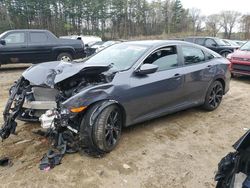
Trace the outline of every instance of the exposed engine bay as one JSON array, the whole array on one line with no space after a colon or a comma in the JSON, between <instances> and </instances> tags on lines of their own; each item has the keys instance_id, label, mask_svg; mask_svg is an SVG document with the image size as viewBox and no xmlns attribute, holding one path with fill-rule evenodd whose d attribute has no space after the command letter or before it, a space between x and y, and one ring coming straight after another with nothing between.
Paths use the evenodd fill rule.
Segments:
<instances>
[{"instance_id":1,"label":"exposed engine bay","mask_svg":"<svg viewBox=\"0 0 250 188\"><path fill-rule=\"evenodd\" d=\"M109 71L112 66L102 66L82 67L76 66L70 63L62 63L54 62L55 67L46 72L43 69L39 64L32 69L25 71L20 79L14 83L9 92L10 95L3 113L4 123L0 131L0 136L3 140L8 138L11 134L15 134L17 124L16 119L27 121L41 121L41 127L46 130L45 136L51 140L53 146L43 158L40 165L41 170L52 168L57 164L60 164L61 159L65 153L73 153L82 149L90 154L90 150L82 140L86 140L86 138L81 137L79 131L84 112L86 107L78 106L78 104L72 103L73 108L68 108L64 106L65 101L70 100L83 91L99 85L111 82L115 75L115 71ZM75 100L77 101L81 100L81 96ZM62 76L64 71L66 73Z\"/></svg>"}]
</instances>

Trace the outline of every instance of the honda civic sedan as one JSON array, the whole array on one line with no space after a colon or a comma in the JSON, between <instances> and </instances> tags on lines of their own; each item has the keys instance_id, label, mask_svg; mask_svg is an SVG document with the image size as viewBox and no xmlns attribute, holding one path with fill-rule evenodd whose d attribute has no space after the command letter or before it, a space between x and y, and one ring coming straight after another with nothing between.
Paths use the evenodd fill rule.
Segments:
<instances>
[{"instance_id":1,"label":"honda civic sedan","mask_svg":"<svg viewBox=\"0 0 250 188\"><path fill-rule=\"evenodd\" d=\"M52 62L35 65L24 72L21 77L10 90L10 97L4 111L5 124L0 132L1 138L7 138L15 129L16 124L15 118L27 121L33 121L40 120L43 128L53 130L53 134L70 132L72 139L78 145L96 153L108 153L116 147L120 139L122 128L192 107L200 106L209 111L215 110L220 104L224 95L229 91L230 72L229 68L230 62L218 54L204 47L181 41L133 41L116 44L79 63ZM73 145L68 143L68 147Z\"/></svg>"}]
</instances>

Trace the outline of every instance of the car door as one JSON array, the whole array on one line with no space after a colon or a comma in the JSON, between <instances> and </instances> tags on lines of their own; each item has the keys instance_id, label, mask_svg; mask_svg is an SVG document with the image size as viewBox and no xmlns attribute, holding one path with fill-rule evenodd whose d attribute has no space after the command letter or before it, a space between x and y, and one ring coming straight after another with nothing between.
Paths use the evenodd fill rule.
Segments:
<instances>
[{"instance_id":1,"label":"car door","mask_svg":"<svg viewBox=\"0 0 250 188\"><path fill-rule=\"evenodd\" d=\"M191 104L198 104L202 101L204 100L207 89L209 85L209 84L214 77L215 71L215 67L214 63L211 59L215 58L214 57L213 55L197 47L191 46L186 46L184 45L180 48L182 49L183 59L183 64L182 73L185 77L184 87L185 97L186 101L190 103Z\"/></svg>"},{"instance_id":2,"label":"car door","mask_svg":"<svg viewBox=\"0 0 250 188\"><path fill-rule=\"evenodd\" d=\"M28 62L27 59L28 54L27 43L27 33L24 31L13 31L5 34L1 39L5 41L5 44L0 46L1 61L7 63L24 63Z\"/></svg>"},{"instance_id":3,"label":"car door","mask_svg":"<svg viewBox=\"0 0 250 188\"><path fill-rule=\"evenodd\" d=\"M167 46L163 48L158 49L151 54L144 60L143 64L154 64L159 67L157 72L151 74L145 75L139 75L135 73L130 79L130 88L128 91L128 95L133 95L132 97L133 99L129 101L128 110L133 110L132 120L134 123L138 122L158 116L159 116L172 111L179 105L183 102L183 87L184 77L180 73L181 69L180 64L180 60L178 54L178 50L177 46ZM140 108L139 112L133 109Z\"/></svg>"},{"instance_id":4,"label":"car door","mask_svg":"<svg viewBox=\"0 0 250 188\"><path fill-rule=\"evenodd\" d=\"M49 40L49 37L46 32L40 31L30 31L28 35L29 35L28 39L28 45L30 56L30 61L34 62L32 63L37 63L42 62L49 61L53 59L52 54L52 41Z\"/></svg>"}]
</instances>

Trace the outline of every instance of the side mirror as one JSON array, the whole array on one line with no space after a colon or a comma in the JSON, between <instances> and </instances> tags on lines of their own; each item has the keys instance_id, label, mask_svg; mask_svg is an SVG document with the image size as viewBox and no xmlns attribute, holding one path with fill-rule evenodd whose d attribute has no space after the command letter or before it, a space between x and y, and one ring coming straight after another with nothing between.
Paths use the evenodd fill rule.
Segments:
<instances>
[{"instance_id":1,"label":"side mirror","mask_svg":"<svg viewBox=\"0 0 250 188\"><path fill-rule=\"evenodd\" d=\"M84 46L87 48L90 46L87 44Z\"/></svg>"},{"instance_id":2,"label":"side mirror","mask_svg":"<svg viewBox=\"0 0 250 188\"><path fill-rule=\"evenodd\" d=\"M140 69L136 71L138 75L139 74L143 75L155 73L157 71L158 67L157 65L151 64L143 64L140 68Z\"/></svg>"},{"instance_id":3,"label":"side mirror","mask_svg":"<svg viewBox=\"0 0 250 188\"><path fill-rule=\"evenodd\" d=\"M4 39L0 39L0 44L2 45L6 45L6 41Z\"/></svg>"},{"instance_id":4,"label":"side mirror","mask_svg":"<svg viewBox=\"0 0 250 188\"><path fill-rule=\"evenodd\" d=\"M217 47L218 45L215 43L212 44L213 47Z\"/></svg>"}]
</instances>

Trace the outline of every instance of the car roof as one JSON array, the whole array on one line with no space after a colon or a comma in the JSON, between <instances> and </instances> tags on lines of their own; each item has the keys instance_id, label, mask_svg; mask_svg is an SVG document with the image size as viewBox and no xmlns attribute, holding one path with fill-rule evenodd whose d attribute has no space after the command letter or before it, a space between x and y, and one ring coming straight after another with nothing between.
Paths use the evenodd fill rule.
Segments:
<instances>
[{"instance_id":1,"label":"car roof","mask_svg":"<svg viewBox=\"0 0 250 188\"><path fill-rule=\"evenodd\" d=\"M161 46L168 45L186 45L201 49L210 53L216 56L216 57L220 57L220 55L213 51L200 45L197 45L197 44L184 41L176 40L142 40L140 41L133 41L123 42L126 44L139 45L146 46L152 48L163 47Z\"/></svg>"},{"instance_id":2,"label":"car roof","mask_svg":"<svg viewBox=\"0 0 250 188\"><path fill-rule=\"evenodd\" d=\"M184 39L193 38L194 39L199 38L210 39L208 38L213 39L217 38L217 37L203 36L189 36L191 37L187 37Z\"/></svg>"},{"instance_id":3,"label":"car roof","mask_svg":"<svg viewBox=\"0 0 250 188\"><path fill-rule=\"evenodd\" d=\"M47 31L49 30L41 29L18 29L14 30L9 30L5 32L21 31L26 31L24 32L29 31L39 31L37 32L41 31L39 32L43 31L41 32Z\"/></svg>"},{"instance_id":4,"label":"car roof","mask_svg":"<svg viewBox=\"0 0 250 188\"><path fill-rule=\"evenodd\" d=\"M124 42L124 43L136 45L140 45L155 47L165 45L185 45L198 46L195 44L183 41L177 40L141 40L139 41L130 41ZM201 47L200 45L199 47Z\"/></svg>"}]
</instances>

